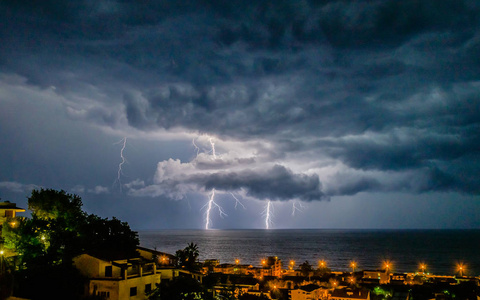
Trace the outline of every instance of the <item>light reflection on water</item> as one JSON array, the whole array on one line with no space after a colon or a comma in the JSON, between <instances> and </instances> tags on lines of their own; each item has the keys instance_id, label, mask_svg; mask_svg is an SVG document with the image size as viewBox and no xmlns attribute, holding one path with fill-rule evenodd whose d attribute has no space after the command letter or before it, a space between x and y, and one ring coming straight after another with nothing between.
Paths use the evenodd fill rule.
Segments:
<instances>
[{"instance_id":1,"label":"light reflection on water","mask_svg":"<svg viewBox=\"0 0 480 300\"><path fill-rule=\"evenodd\" d=\"M319 230L315 229L307 230L256 230L175 230L141 231L139 234L142 246L152 248L156 246L159 251L175 254L176 250L185 248L188 243L193 242L198 245L200 253L200 260L209 259L220 259L220 263L233 263L235 258L239 258L242 264L251 264L259 267L261 258L269 256L277 256L285 263L291 260L295 261L297 265L307 260L314 266L322 259L327 261L329 267L336 271L348 271L350 261L355 260L358 266L357 270L381 268L383 261L388 260L393 262L393 272L413 272L418 270L419 263L423 262L427 263L427 271L437 274L454 274L456 262L464 262L467 266L467 274L478 276L480 272L480 256L479 252L480 230Z\"/></svg>"}]
</instances>

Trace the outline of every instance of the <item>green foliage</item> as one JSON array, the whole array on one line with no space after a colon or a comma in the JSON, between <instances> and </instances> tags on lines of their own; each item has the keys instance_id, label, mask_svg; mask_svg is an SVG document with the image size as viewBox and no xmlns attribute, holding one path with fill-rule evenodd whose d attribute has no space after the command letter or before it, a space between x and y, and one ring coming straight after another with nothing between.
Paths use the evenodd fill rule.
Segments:
<instances>
[{"instance_id":1,"label":"green foliage","mask_svg":"<svg viewBox=\"0 0 480 300\"><path fill-rule=\"evenodd\" d=\"M391 298L393 293L391 292L393 291L386 290L381 288L381 287L378 286L373 289L373 293L378 296L381 296L383 300L384 299Z\"/></svg>"},{"instance_id":2,"label":"green foliage","mask_svg":"<svg viewBox=\"0 0 480 300\"><path fill-rule=\"evenodd\" d=\"M32 211L32 215L36 215L39 219L53 219L62 218L71 222L74 222L83 217L85 213L81 210L82 202L80 197L72 194L67 194L64 190L58 191L51 189L41 189L40 191L36 190L33 190L31 195L28 200L28 208Z\"/></svg>"},{"instance_id":3,"label":"green foliage","mask_svg":"<svg viewBox=\"0 0 480 300\"><path fill-rule=\"evenodd\" d=\"M23 264L27 266L31 264L40 265L44 264L51 265L65 264L70 265L73 258L82 253L88 253L95 256L112 259L127 258L136 256L136 247L139 243L137 233L131 230L128 224L117 219L104 219L92 214L88 215L81 210L82 203L81 198L75 195L68 194L63 191L47 190L41 189L40 191L34 190L28 201L29 207L32 211L32 219L20 218L16 219L15 226L4 226L5 247L14 250L21 255Z\"/></svg>"},{"instance_id":4,"label":"green foliage","mask_svg":"<svg viewBox=\"0 0 480 300\"><path fill-rule=\"evenodd\" d=\"M128 258L136 256L136 247L139 243L137 233L131 230L128 224L117 219L104 219L92 214L88 215L81 209L82 203L81 198L75 195L68 194L64 191L47 190L41 189L40 191L34 190L27 203L32 212L32 218L16 218L14 226L11 222L4 225L2 230L5 241L5 248L15 251L20 259L20 272L17 280L18 291L24 292L27 297L47 295L48 290L56 290L59 284L55 283L55 288L51 288L52 282L65 282L64 286L72 288L77 293L78 289L68 282L79 282L76 270L72 267L72 261L75 256L85 253L112 260L122 258ZM41 272L47 272L54 277L43 276ZM49 289L43 289L43 285L49 286ZM29 288L23 291L28 285L36 288Z\"/></svg>"},{"instance_id":5,"label":"green foliage","mask_svg":"<svg viewBox=\"0 0 480 300\"><path fill-rule=\"evenodd\" d=\"M186 268L184 269L195 271L193 270L198 270L200 266L197 262L197 259L199 255L198 246L192 242L192 243L188 244L188 246L182 250L178 250L176 251L177 263L179 267Z\"/></svg>"}]
</instances>

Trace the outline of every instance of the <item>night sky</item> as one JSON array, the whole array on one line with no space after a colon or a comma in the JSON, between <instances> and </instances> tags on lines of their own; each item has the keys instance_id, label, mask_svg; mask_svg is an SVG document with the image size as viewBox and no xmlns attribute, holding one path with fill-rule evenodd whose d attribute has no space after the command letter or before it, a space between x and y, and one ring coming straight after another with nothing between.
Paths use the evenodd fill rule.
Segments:
<instances>
[{"instance_id":1,"label":"night sky","mask_svg":"<svg viewBox=\"0 0 480 300\"><path fill-rule=\"evenodd\" d=\"M25 208L32 187L62 189L82 196L85 211L126 221L136 230L171 228L204 228L208 200L215 189L215 200L227 215L221 218L216 205L212 205L210 228L265 228L265 209L269 200L273 209L271 228L480 228L480 3L476 1L445 0L391 1L244 1L186 1L66 0L30 1L0 1L0 197ZM119 174L122 152L125 159Z\"/></svg>"}]
</instances>

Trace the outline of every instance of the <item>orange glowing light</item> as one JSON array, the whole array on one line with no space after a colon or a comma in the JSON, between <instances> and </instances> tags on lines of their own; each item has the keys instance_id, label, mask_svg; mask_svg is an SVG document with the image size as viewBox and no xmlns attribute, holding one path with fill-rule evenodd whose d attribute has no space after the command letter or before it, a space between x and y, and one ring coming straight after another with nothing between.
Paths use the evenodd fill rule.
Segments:
<instances>
[{"instance_id":1,"label":"orange glowing light","mask_svg":"<svg viewBox=\"0 0 480 300\"><path fill-rule=\"evenodd\" d=\"M390 268L391 270L392 264L390 261L385 261L384 263L384 267L386 270L387 272Z\"/></svg>"},{"instance_id":2,"label":"orange glowing light","mask_svg":"<svg viewBox=\"0 0 480 300\"><path fill-rule=\"evenodd\" d=\"M419 266L423 273L424 271L425 273L426 265L425 263L421 263L420 266Z\"/></svg>"},{"instance_id":3,"label":"orange glowing light","mask_svg":"<svg viewBox=\"0 0 480 300\"><path fill-rule=\"evenodd\" d=\"M261 262L263 266L264 265L266 264L266 260L263 259Z\"/></svg>"},{"instance_id":4,"label":"orange glowing light","mask_svg":"<svg viewBox=\"0 0 480 300\"><path fill-rule=\"evenodd\" d=\"M357 263L354 261L353 260L350 264L351 269L352 267L352 272L355 272L355 268L357 267Z\"/></svg>"},{"instance_id":5,"label":"orange glowing light","mask_svg":"<svg viewBox=\"0 0 480 300\"><path fill-rule=\"evenodd\" d=\"M322 268L325 268L326 266L326 262L324 260L320 260L319 262L319 266Z\"/></svg>"},{"instance_id":6,"label":"orange glowing light","mask_svg":"<svg viewBox=\"0 0 480 300\"><path fill-rule=\"evenodd\" d=\"M463 276L464 271L465 273L466 267L463 263L459 263L457 266L457 269L460 274L460 276Z\"/></svg>"},{"instance_id":7,"label":"orange glowing light","mask_svg":"<svg viewBox=\"0 0 480 300\"><path fill-rule=\"evenodd\" d=\"M235 263L238 264L239 264L240 260L239 259L235 259Z\"/></svg>"}]
</instances>

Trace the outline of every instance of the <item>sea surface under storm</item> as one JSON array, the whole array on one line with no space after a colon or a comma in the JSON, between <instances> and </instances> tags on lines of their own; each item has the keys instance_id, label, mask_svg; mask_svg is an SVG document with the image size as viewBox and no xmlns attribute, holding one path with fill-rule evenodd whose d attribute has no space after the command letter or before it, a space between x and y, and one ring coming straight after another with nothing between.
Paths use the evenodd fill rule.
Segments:
<instances>
[{"instance_id":1,"label":"sea surface under storm","mask_svg":"<svg viewBox=\"0 0 480 300\"><path fill-rule=\"evenodd\" d=\"M356 261L359 270L381 268L383 262L387 260L393 263L393 272L416 272L420 263L427 263L427 272L439 275L453 275L456 271L456 264L464 263L467 269L466 275L480 276L480 230L331 230L321 229L263 230L171 230L139 231L141 246L155 248L159 251L175 254L176 250L185 248L189 242L197 243L200 254L199 260L212 259L219 259L221 263L233 263L237 257L242 263L259 266L262 258L269 256L278 256L285 265L292 259L297 265L307 260L315 267L319 260L325 260L332 271L348 271L350 261Z\"/></svg>"}]
</instances>

